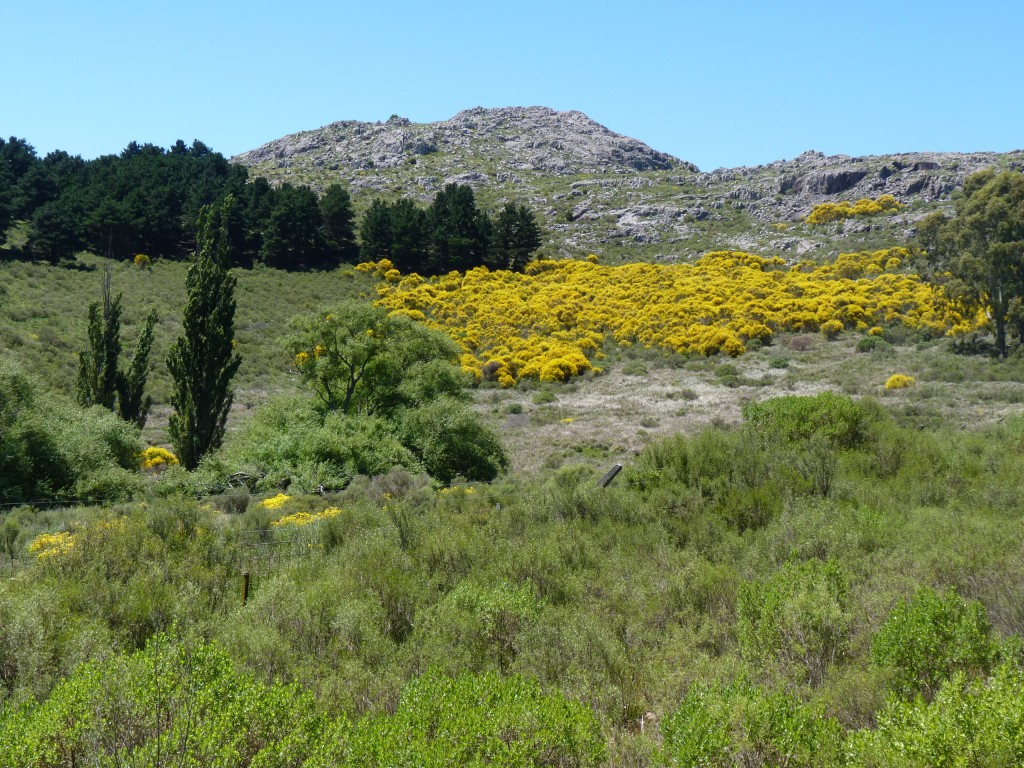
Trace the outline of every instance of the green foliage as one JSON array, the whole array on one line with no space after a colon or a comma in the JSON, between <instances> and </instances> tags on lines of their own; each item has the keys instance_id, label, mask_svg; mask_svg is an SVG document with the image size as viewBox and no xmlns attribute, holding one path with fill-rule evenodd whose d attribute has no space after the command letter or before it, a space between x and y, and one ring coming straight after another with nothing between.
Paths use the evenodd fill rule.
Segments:
<instances>
[{"instance_id":1,"label":"green foliage","mask_svg":"<svg viewBox=\"0 0 1024 768\"><path fill-rule=\"evenodd\" d=\"M175 411L169 418L168 430L181 465L194 470L203 456L219 447L223 439L225 422L233 400L231 381L241 363L241 357L234 353L235 278L227 270L228 235L225 225L233 203L230 197L223 205L204 209L200 216L198 248L186 281L188 299L183 318L183 333L168 352L167 363L176 387L170 399Z\"/></svg>"},{"instance_id":2,"label":"green foliage","mask_svg":"<svg viewBox=\"0 0 1024 768\"><path fill-rule=\"evenodd\" d=\"M319 201L322 237L330 256L328 263L353 262L358 255L358 248L355 241L354 222L354 213L350 196L347 189L339 184L332 184L326 188Z\"/></svg>"},{"instance_id":3,"label":"green foliage","mask_svg":"<svg viewBox=\"0 0 1024 768\"><path fill-rule=\"evenodd\" d=\"M541 244L541 230L532 211L526 205L507 203L497 216L493 225L488 262L492 268L505 269L521 272L525 267Z\"/></svg>"},{"instance_id":4,"label":"green foliage","mask_svg":"<svg viewBox=\"0 0 1024 768\"><path fill-rule=\"evenodd\" d=\"M667 764L680 767L699 766L708 768L741 765L831 766L839 764L841 740L838 724L786 693L744 685L710 687L694 683L675 712L662 724Z\"/></svg>"},{"instance_id":5,"label":"green foliage","mask_svg":"<svg viewBox=\"0 0 1024 768\"><path fill-rule=\"evenodd\" d=\"M829 392L824 392L815 396L784 396L745 405L743 409L743 417L753 430L770 440L805 441L817 434L840 448L856 447L867 439L873 422L878 419L878 415L863 404L846 397Z\"/></svg>"},{"instance_id":6,"label":"green foliage","mask_svg":"<svg viewBox=\"0 0 1024 768\"><path fill-rule=\"evenodd\" d=\"M119 415L125 421L137 425L140 429L145 426L153 401L152 395L145 395L145 387L149 373L149 358L154 336L154 331L158 318L156 311L152 309L147 316L137 341L132 360L127 371L118 372L118 391Z\"/></svg>"},{"instance_id":7,"label":"green foliage","mask_svg":"<svg viewBox=\"0 0 1024 768\"><path fill-rule=\"evenodd\" d=\"M545 693L536 682L516 676L504 678L495 674L464 675L455 679L431 674L411 682L403 692L401 701L394 714L360 720L353 734L348 757L352 765L369 766L401 765L428 768L456 765L464 766L493 765L527 768L551 765L579 768L603 764L605 749L596 718L589 709L556 693Z\"/></svg>"},{"instance_id":8,"label":"green foliage","mask_svg":"<svg viewBox=\"0 0 1024 768\"><path fill-rule=\"evenodd\" d=\"M5 360L0 360L0 501L28 501L58 499L118 499L130 496L141 487L137 463L141 446L136 429L99 408L82 409L56 395L44 394L35 383L16 366Z\"/></svg>"},{"instance_id":9,"label":"green foliage","mask_svg":"<svg viewBox=\"0 0 1024 768\"><path fill-rule=\"evenodd\" d=\"M0 713L0 763L5 765L164 764L243 766L264 764L282 740L301 741L297 736L314 733L310 698L294 687L264 684L236 671L224 652L210 645L189 646L158 634L138 653L83 665L42 701Z\"/></svg>"},{"instance_id":10,"label":"green foliage","mask_svg":"<svg viewBox=\"0 0 1024 768\"><path fill-rule=\"evenodd\" d=\"M144 427L153 399L144 394L149 371L149 355L152 344L157 317L155 310L151 310L145 321L128 371L120 370L120 320L122 312L122 295L111 298L111 268L109 263L104 270L102 285L102 313L98 302L90 303L88 314L88 349L79 354L79 370L77 386L77 399L82 406L100 405L118 413L123 420L137 425L140 429ZM115 409L115 397L119 403Z\"/></svg>"},{"instance_id":11,"label":"green foliage","mask_svg":"<svg viewBox=\"0 0 1024 768\"><path fill-rule=\"evenodd\" d=\"M738 639L744 658L766 670L775 662L781 666L777 671L785 676L796 674L799 680L813 686L821 685L829 669L846 655L852 624L849 604L849 586L837 563L812 560L801 564L786 563L776 574L763 581L748 581L740 586L737 599Z\"/></svg>"},{"instance_id":12,"label":"green foliage","mask_svg":"<svg viewBox=\"0 0 1024 768\"><path fill-rule=\"evenodd\" d=\"M984 606L975 601L966 601L951 589L942 596L928 587L919 591L911 601L897 605L873 640L872 661L890 671L892 690L907 699L921 694L930 700L944 683L959 672L975 676L987 674L998 657L998 648L991 631Z\"/></svg>"},{"instance_id":13,"label":"green foliage","mask_svg":"<svg viewBox=\"0 0 1024 768\"><path fill-rule=\"evenodd\" d=\"M994 768L1021 764L1024 760L1024 671L1015 663L1004 663L995 669L991 677L971 680L959 672L940 686L932 702L919 697L912 701L893 700L878 715L876 728L852 733L846 744L847 765L856 768L882 767L921 768L944 765Z\"/></svg>"},{"instance_id":14,"label":"green foliage","mask_svg":"<svg viewBox=\"0 0 1024 768\"><path fill-rule=\"evenodd\" d=\"M320 311L293 319L286 345L303 382L314 392L326 410L344 413L393 414L398 407L417 402L417 397L447 395L457 396L461 391L461 384L451 371L452 365L437 365L455 359L457 349L448 337L403 317L389 316L386 311L361 302L348 301L328 311Z\"/></svg>"},{"instance_id":15,"label":"green foliage","mask_svg":"<svg viewBox=\"0 0 1024 768\"><path fill-rule=\"evenodd\" d=\"M314 192L306 186L296 187L285 183L277 191L263 235L261 258L266 265L281 268L298 269L324 266L327 248L321 232L321 215L320 204ZM335 222L340 228L342 222Z\"/></svg>"},{"instance_id":16,"label":"green foliage","mask_svg":"<svg viewBox=\"0 0 1024 768\"><path fill-rule=\"evenodd\" d=\"M522 647L525 634L538 620L540 605L532 585L527 583L514 586L506 582L487 588L464 581L445 597L421 622L421 633L431 642L452 649L451 667L480 671L495 667L503 674L508 674ZM454 656L453 649L458 649L460 655Z\"/></svg>"},{"instance_id":17,"label":"green foliage","mask_svg":"<svg viewBox=\"0 0 1024 768\"><path fill-rule=\"evenodd\" d=\"M88 327L89 345L87 350L80 353L77 392L78 402L83 406L99 405L110 410L114 410L119 376L120 336L121 296L111 297L111 271L109 267L104 271L102 286L102 314L100 302L91 302L88 311Z\"/></svg>"},{"instance_id":18,"label":"green foliage","mask_svg":"<svg viewBox=\"0 0 1024 768\"><path fill-rule=\"evenodd\" d=\"M345 416L335 413L323 415L308 398L280 397L259 408L238 433L230 437L223 451L203 466L208 471L214 473L217 483L223 483L231 474L242 473L252 478L254 490L269 490L288 487L292 492L315 492L319 489L340 490L356 475L374 476L384 474L396 465L416 472L423 468L415 455L403 445L393 427L386 420L366 415Z\"/></svg>"},{"instance_id":19,"label":"green foliage","mask_svg":"<svg viewBox=\"0 0 1024 768\"><path fill-rule=\"evenodd\" d=\"M422 462L427 472L443 482L450 482L458 476L471 480L493 480L508 464L508 459L498 435L483 424L479 416L462 402L446 396L434 399L417 408L406 409L399 415L398 428L403 441Z\"/></svg>"},{"instance_id":20,"label":"green foliage","mask_svg":"<svg viewBox=\"0 0 1024 768\"><path fill-rule=\"evenodd\" d=\"M1024 339L1024 195L1024 174L1017 171L1007 171L997 174L991 169L973 175L965 180L963 194L956 202L956 215L948 220L939 212L922 220L917 239L926 250L930 268L936 272L948 271L954 277L947 287L947 293L974 309L985 308L995 327L997 352L1004 359L1007 355L1007 326L1013 326Z\"/></svg>"}]
</instances>

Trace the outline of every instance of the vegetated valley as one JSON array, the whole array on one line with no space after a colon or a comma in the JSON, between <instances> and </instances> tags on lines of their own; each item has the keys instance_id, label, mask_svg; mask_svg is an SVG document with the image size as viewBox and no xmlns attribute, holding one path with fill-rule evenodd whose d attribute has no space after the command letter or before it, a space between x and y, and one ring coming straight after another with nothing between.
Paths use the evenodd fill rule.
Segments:
<instances>
[{"instance_id":1,"label":"vegetated valley","mask_svg":"<svg viewBox=\"0 0 1024 768\"><path fill-rule=\"evenodd\" d=\"M204 145L130 146L120 155L85 161L58 152L39 159L25 139L0 143L0 660L0 765L389 766L847 766L1016 765L1024 763L1024 363L1023 348L1024 190L1018 153L830 158L811 153L755 169L701 170L571 113L515 108L467 111L441 124L343 122L281 140L229 161Z\"/></svg>"}]
</instances>

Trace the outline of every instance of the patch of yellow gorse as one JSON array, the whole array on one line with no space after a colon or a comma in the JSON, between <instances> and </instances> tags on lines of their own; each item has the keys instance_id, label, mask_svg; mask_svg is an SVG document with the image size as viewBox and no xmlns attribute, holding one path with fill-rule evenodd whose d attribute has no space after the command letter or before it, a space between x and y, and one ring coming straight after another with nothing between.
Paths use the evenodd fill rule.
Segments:
<instances>
[{"instance_id":1,"label":"patch of yellow gorse","mask_svg":"<svg viewBox=\"0 0 1024 768\"><path fill-rule=\"evenodd\" d=\"M298 512L283 517L271 523L274 526L283 526L288 525L300 527L321 521L335 516L341 513L341 509L336 507L329 507L319 513L313 514L306 512Z\"/></svg>"},{"instance_id":2,"label":"patch of yellow gorse","mask_svg":"<svg viewBox=\"0 0 1024 768\"><path fill-rule=\"evenodd\" d=\"M736 251L712 252L691 264L629 264L611 267L588 261L536 261L527 266L525 274L481 268L425 279L415 274L378 284L379 305L446 332L462 346L462 369L510 387L523 377L558 382L591 370L603 344L609 341L625 346L634 344L680 353L741 355L751 340L769 341L776 332L861 331L897 323L935 335L965 333L978 327L979 319L965 314L959 305L946 299L940 287L929 284L916 275L898 272L909 253L902 247L870 252L840 254L832 264L822 265L809 261L787 266L782 260ZM378 265L363 266L363 271L381 273Z\"/></svg>"},{"instance_id":3,"label":"patch of yellow gorse","mask_svg":"<svg viewBox=\"0 0 1024 768\"><path fill-rule=\"evenodd\" d=\"M35 554L37 558L42 559L67 553L74 548L76 540L74 534L67 532L60 532L56 533L46 533L38 535L29 545L28 550L30 554Z\"/></svg>"}]
</instances>

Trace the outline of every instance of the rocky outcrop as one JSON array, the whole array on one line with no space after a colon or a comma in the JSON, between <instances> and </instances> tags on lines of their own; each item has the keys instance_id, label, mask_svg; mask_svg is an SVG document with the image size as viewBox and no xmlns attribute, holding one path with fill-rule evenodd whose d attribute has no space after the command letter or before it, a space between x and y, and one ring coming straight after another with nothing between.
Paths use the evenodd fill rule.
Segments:
<instances>
[{"instance_id":1,"label":"rocky outcrop","mask_svg":"<svg viewBox=\"0 0 1024 768\"><path fill-rule=\"evenodd\" d=\"M464 169L467 156L474 156L494 167L495 174L528 171L557 175L666 170L690 166L637 140L616 134L577 111L561 112L542 107L492 109L478 108L463 111L443 122L419 125L397 115L384 122L340 121L313 131L287 136L235 157L232 161L252 167L267 163L288 167L299 157L321 167L353 171L404 167L430 155L438 155L443 176L453 176L460 167Z\"/></svg>"},{"instance_id":2,"label":"rocky outcrop","mask_svg":"<svg viewBox=\"0 0 1024 768\"><path fill-rule=\"evenodd\" d=\"M274 182L293 181L321 188L338 181L346 183L355 197L407 195L426 203L448 182L473 185L484 204L494 207L509 200L527 204L543 217L550 236L549 251L568 255L613 250L623 257L688 258L712 249L735 248L792 256L906 242L924 214L952 207L951 197L968 175L986 168L1024 167L1024 153L916 153L855 157L808 151L795 158L754 167L722 168L703 173L691 164L611 131L577 111L557 111L540 106L466 110L445 121L426 124L395 116L384 122L341 121L315 130L287 136L233 159ZM824 202L876 197L890 193L905 206L898 215L814 228L802 223L814 206Z\"/></svg>"}]
</instances>

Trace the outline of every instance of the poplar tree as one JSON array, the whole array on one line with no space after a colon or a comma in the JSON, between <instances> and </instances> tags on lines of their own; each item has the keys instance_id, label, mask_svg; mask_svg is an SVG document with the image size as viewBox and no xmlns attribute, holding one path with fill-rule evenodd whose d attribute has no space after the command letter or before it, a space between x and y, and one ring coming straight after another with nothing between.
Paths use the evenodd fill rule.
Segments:
<instances>
[{"instance_id":1,"label":"poplar tree","mask_svg":"<svg viewBox=\"0 0 1024 768\"><path fill-rule=\"evenodd\" d=\"M117 382L119 415L123 420L137 425L140 429L144 428L152 403L152 397L144 394L144 390L149 370L149 356L154 336L154 329L159 316L153 309L147 317L136 346L132 361L127 371L118 373Z\"/></svg>"},{"instance_id":2,"label":"poplar tree","mask_svg":"<svg viewBox=\"0 0 1024 768\"><path fill-rule=\"evenodd\" d=\"M118 371L118 360L121 348L120 339L121 295L111 298L111 270L109 266L104 271L102 282L102 302L91 302L88 309L88 348L79 354L79 371L76 394L79 404L85 407L99 405L114 411L117 393Z\"/></svg>"},{"instance_id":3,"label":"poplar tree","mask_svg":"<svg viewBox=\"0 0 1024 768\"><path fill-rule=\"evenodd\" d=\"M226 269L229 250L227 227L234 198L229 196L219 205L204 206L200 213L196 252L187 274L186 285L188 297L183 317L183 332L168 352L167 364L174 382L174 388L170 400L174 410L169 419L169 433L181 464L189 470L194 469L204 455L219 448L223 439L226 419L233 400L233 393L230 383L241 362L241 357L233 351L235 301L233 296L236 280Z\"/></svg>"}]
</instances>

